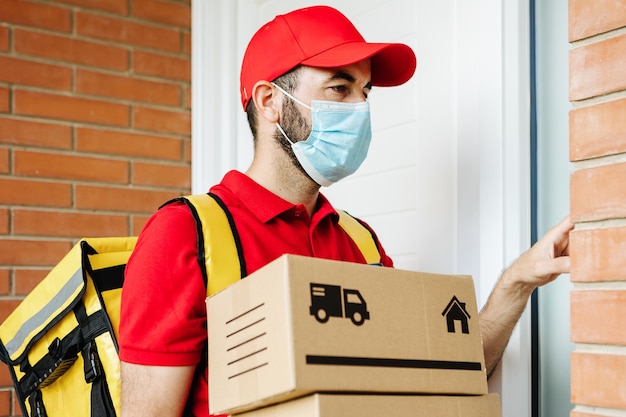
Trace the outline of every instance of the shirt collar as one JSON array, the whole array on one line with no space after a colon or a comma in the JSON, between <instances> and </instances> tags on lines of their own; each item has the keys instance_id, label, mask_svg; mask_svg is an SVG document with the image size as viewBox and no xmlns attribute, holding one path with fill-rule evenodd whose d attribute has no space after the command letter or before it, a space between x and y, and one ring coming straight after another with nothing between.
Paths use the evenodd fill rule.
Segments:
<instances>
[{"instance_id":1,"label":"shirt collar","mask_svg":"<svg viewBox=\"0 0 626 417\"><path fill-rule=\"evenodd\" d=\"M221 183L240 199L241 204L247 206L249 209L261 222L266 223L275 218L291 210L295 210L297 206L287 201L268 190L243 173L234 170L227 173ZM320 219L328 215L332 215L336 222L338 219L338 215L336 211L332 206L325 196L320 193L318 197L317 208L313 216L315 218Z\"/></svg>"}]
</instances>

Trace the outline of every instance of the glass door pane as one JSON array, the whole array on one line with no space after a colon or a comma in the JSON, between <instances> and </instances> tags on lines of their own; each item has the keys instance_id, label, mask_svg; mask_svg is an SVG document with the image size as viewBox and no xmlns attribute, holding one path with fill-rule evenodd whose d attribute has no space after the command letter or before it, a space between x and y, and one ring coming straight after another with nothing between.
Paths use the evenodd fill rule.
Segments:
<instances>
[{"instance_id":1,"label":"glass door pane","mask_svg":"<svg viewBox=\"0 0 626 417\"><path fill-rule=\"evenodd\" d=\"M568 0L533 0L535 8L535 55L536 133L536 231L538 237L542 236L550 227L560 221L569 211L569 128L568 114L571 107L568 97ZM538 368L534 370L539 384L539 416L550 417L569 416L572 406L570 402L570 353L573 349L569 334L569 296L571 285L568 274L547 286L539 289L537 294L538 326Z\"/></svg>"}]
</instances>

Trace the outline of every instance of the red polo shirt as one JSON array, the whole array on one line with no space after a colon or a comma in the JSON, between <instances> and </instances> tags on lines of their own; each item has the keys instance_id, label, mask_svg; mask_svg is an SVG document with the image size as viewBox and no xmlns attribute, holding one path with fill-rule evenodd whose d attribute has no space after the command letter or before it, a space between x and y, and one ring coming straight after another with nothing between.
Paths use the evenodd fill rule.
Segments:
<instances>
[{"instance_id":1,"label":"red polo shirt","mask_svg":"<svg viewBox=\"0 0 626 417\"><path fill-rule=\"evenodd\" d=\"M196 365L199 361L206 341L206 291L197 260L197 238L195 222L188 208L182 204L170 204L156 212L150 219L141 233L136 248L127 265L122 301L120 325L120 358L126 362L146 365L181 366ZM357 246L338 224L338 215L325 197L319 196L316 210L310 218L304 206L291 204L262 187L241 172L231 171L225 175L221 183L211 188L211 192L219 196L229 209L239 234L248 275L285 253L361 263L366 262ZM203 372L194 382L191 395L194 415L205 417L209 415L207 407L208 396L207 373ZM392 262L380 247L383 266L392 266Z\"/></svg>"}]
</instances>

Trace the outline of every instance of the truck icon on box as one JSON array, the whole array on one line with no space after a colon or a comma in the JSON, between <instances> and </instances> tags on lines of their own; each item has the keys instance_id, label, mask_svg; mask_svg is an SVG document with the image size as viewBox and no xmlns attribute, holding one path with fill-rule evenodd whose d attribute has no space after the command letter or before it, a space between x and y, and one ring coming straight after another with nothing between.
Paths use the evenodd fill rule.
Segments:
<instances>
[{"instance_id":1,"label":"truck icon on box","mask_svg":"<svg viewBox=\"0 0 626 417\"><path fill-rule=\"evenodd\" d=\"M370 315L367 309L367 305L364 299L358 290L354 289L343 289L337 285L310 283L311 305L309 309L310 313L321 323L326 323L330 317L342 317L349 318L353 324L359 326L363 324L365 320L369 320Z\"/></svg>"}]
</instances>

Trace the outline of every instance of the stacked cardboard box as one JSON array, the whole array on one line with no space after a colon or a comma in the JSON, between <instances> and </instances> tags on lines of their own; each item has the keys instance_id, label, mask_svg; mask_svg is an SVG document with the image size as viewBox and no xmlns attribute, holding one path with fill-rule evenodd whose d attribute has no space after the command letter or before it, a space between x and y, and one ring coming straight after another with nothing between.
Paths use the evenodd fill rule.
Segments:
<instances>
[{"instance_id":1,"label":"stacked cardboard box","mask_svg":"<svg viewBox=\"0 0 626 417\"><path fill-rule=\"evenodd\" d=\"M243 417L280 416L377 416L382 413L403 416L455 417L460 416L501 417L498 396L487 394L487 383L473 282L470 276L429 274L290 255L285 255L246 278L207 300L209 343L209 366L210 408L213 413L239 414Z\"/></svg>"}]
</instances>

